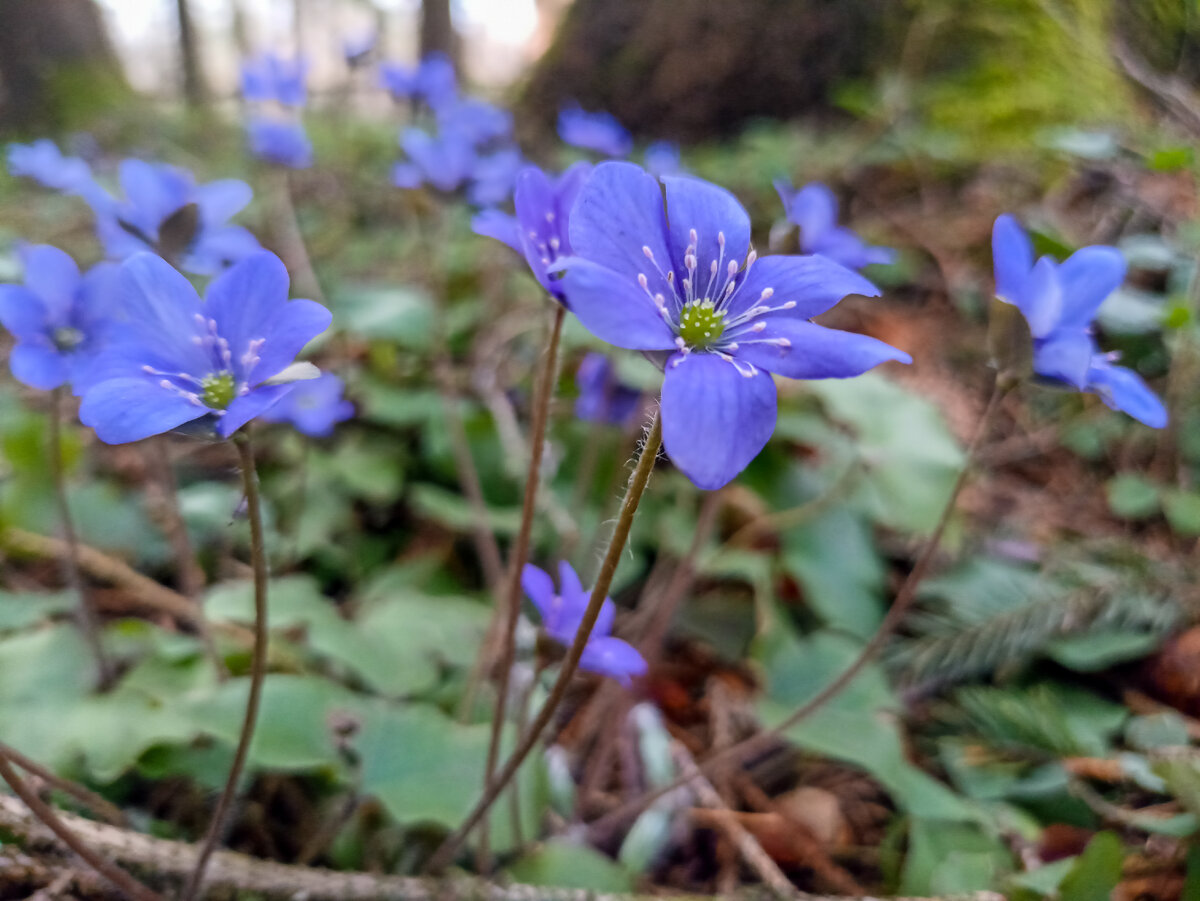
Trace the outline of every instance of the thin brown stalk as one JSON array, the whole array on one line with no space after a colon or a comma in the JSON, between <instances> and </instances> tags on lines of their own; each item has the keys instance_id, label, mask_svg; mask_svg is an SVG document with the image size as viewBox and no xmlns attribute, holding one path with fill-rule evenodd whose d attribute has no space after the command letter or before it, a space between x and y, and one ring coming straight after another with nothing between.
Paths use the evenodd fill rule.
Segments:
<instances>
[{"instance_id":1,"label":"thin brown stalk","mask_svg":"<svg viewBox=\"0 0 1200 901\"><path fill-rule=\"evenodd\" d=\"M661 417L656 411L637 464L630 478L617 522L583 617L548 698L539 711L533 723L520 740L517 747L496 776L486 787L484 793L462 825L444 841L431 858L426 869L434 874L445 868L471 831L487 813L536 744L565 695L607 594L627 541L636 511L653 469L662 441Z\"/></svg>"},{"instance_id":2,"label":"thin brown stalk","mask_svg":"<svg viewBox=\"0 0 1200 901\"><path fill-rule=\"evenodd\" d=\"M225 832L237 786L244 769L258 716L265 673L268 645L268 575L262 523L261 501L251 441L245 431L240 431L233 438L239 455L250 527L254 586L255 621L249 690L246 709L237 746L227 779L189 880L181 896L182 901L194 901L201 887L209 859Z\"/></svg>"},{"instance_id":3,"label":"thin brown stalk","mask_svg":"<svg viewBox=\"0 0 1200 901\"><path fill-rule=\"evenodd\" d=\"M109 823L120 826L127 826L127 820L122 811L106 799L87 788L71 780L61 777L6 743L0 742L0 757L6 757L13 763L48 785L65 793Z\"/></svg>"}]
</instances>

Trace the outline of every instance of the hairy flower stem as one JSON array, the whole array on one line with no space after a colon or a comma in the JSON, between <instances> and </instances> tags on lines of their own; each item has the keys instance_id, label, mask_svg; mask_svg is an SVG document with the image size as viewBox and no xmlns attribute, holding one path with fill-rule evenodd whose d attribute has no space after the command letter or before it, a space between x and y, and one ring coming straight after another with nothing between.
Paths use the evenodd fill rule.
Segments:
<instances>
[{"instance_id":1,"label":"hairy flower stem","mask_svg":"<svg viewBox=\"0 0 1200 901\"><path fill-rule=\"evenodd\" d=\"M0 753L0 776L30 810L56 837L82 860L133 901L166 901L163 897L138 881L123 869L92 849L61 820L50 805L43 801L18 774L5 753Z\"/></svg>"},{"instance_id":2,"label":"hairy flower stem","mask_svg":"<svg viewBox=\"0 0 1200 901\"><path fill-rule=\"evenodd\" d=\"M495 777L487 785L482 796L461 826L445 840L430 859L425 869L434 875L446 867L472 830L485 816L536 744L564 697L602 607L626 544L636 511L653 469L662 441L661 415L656 411L636 466L630 477L617 521L587 606L571 646L562 662L557 679L532 724L521 737L516 748Z\"/></svg>"},{"instance_id":3,"label":"hairy flower stem","mask_svg":"<svg viewBox=\"0 0 1200 901\"><path fill-rule=\"evenodd\" d=\"M61 422L64 388L58 387L51 392L51 404L49 414L49 463L61 531L67 547L67 553L63 558L64 577L78 599L77 617L81 632L95 661L97 673L96 687L102 692L111 686L116 674L114 668L103 647L98 616L81 575L79 559L79 543L67 496L63 460Z\"/></svg>"},{"instance_id":4,"label":"hairy flower stem","mask_svg":"<svg viewBox=\"0 0 1200 901\"><path fill-rule=\"evenodd\" d=\"M268 611L267 607L268 575L263 536L261 502L252 445L249 437L244 430L235 434L233 440L239 455L250 527L254 588L255 621L248 700L241 730L232 765L192 872L180 900L189 901L197 897L209 859L225 832L234 796L245 765L258 716L265 673L268 644Z\"/></svg>"},{"instance_id":5,"label":"hairy flower stem","mask_svg":"<svg viewBox=\"0 0 1200 901\"><path fill-rule=\"evenodd\" d=\"M536 390L529 439L529 458L519 528L510 553L499 614L504 617L499 653L499 680L485 769L484 786L490 784L495 773L507 710L508 697L515 654L515 636L520 613L522 570L528 558L538 491L549 410L558 374L558 351L566 309L556 302L551 330ZM480 837L477 861L479 874L484 874L489 869L488 838L488 824L486 820L480 824ZM480 653L494 659L496 651L485 643Z\"/></svg>"},{"instance_id":6,"label":"hairy flower stem","mask_svg":"<svg viewBox=\"0 0 1200 901\"><path fill-rule=\"evenodd\" d=\"M700 761L697 772L709 775L723 766L729 766L768 748L787 731L809 717L842 692L879 653L901 624L912 606L917 590L934 558L983 439L988 432L1001 400L1013 385L997 377L988 401L965 453L964 462L933 531L876 631L851 664L814 696L773 727L715 753ZM684 776L674 782L645 794L613 809L589 825L589 832L600 835L643 810L660 797L688 783L692 776Z\"/></svg>"}]
</instances>

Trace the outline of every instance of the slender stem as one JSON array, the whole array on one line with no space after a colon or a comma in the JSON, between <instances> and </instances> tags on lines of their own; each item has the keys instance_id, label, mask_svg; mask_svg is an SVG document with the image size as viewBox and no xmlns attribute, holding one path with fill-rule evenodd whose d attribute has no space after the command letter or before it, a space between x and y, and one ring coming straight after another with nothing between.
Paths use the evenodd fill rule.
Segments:
<instances>
[{"instance_id":1,"label":"slender stem","mask_svg":"<svg viewBox=\"0 0 1200 901\"><path fill-rule=\"evenodd\" d=\"M204 612L201 597L205 582L205 574L197 560L179 502L178 487L171 461L166 436L159 436L150 440L146 449L148 462L160 485L161 496L158 506L163 521L162 526L175 557L179 591L196 606L195 625L205 652L220 682L225 682L230 675L216 645Z\"/></svg>"},{"instance_id":2,"label":"slender stem","mask_svg":"<svg viewBox=\"0 0 1200 901\"><path fill-rule=\"evenodd\" d=\"M770 747L780 736L810 716L843 691L877 655L905 618L916 596L916 591L934 558L979 448L1003 397L1012 385L997 379L965 453L965 459L935 527L877 630L852 663L814 696L773 727L715 753L700 761L698 772L709 774L725 765L733 764ZM589 825L590 832L600 834L644 809L656 799L687 783L691 777L684 776L673 783L645 794L610 811Z\"/></svg>"},{"instance_id":3,"label":"slender stem","mask_svg":"<svg viewBox=\"0 0 1200 901\"><path fill-rule=\"evenodd\" d=\"M550 336L536 390L529 442L529 459L524 492L520 525L509 557L501 605L499 612L504 618L499 657L499 681L485 768L484 786L488 785L494 776L506 717L511 674L515 653L515 638L520 612L522 570L528 558L537 498L549 408L553 396L558 367L558 351L566 307L556 302ZM480 824L480 839L478 861L480 875L486 873L488 866L487 840L488 824L486 820ZM486 644L480 649L483 655L493 658L495 650Z\"/></svg>"},{"instance_id":4,"label":"slender stem","mask_svg":"<svg viewBox=\"0 0 1200 901\"><path fill-rule=\"evenodd\" d=\"M68 553L63 558L65 578L78 599L77 616L81 631L95 661L97 670L97 687L103 691L111 685L115 675L115 670L103 647L100 632L99 620L81 575L79 560L79 543L66 492L61 429L61 417L64 389L58 386L51 393L51 405L49 413L49 463L60 525Z\"/></svg>"},{"instance_id":5,"label":"slender stem","mask_svg":"<svg viewBox=\"0 0 1200 901\"><path fill-rule=\"evenodd\" d=\"M239 454L250 527L254 585L255 620L249 691L245 714L232 765L196 861L195 867L181 896L181 901L192 901L199 891L209 859L224 834L239 780L244 769L258 716L265 673L268 644L268 611L267 607L268 575L264 544L260 495L251 442L245 431L239 431L233 439Z\"/></svg>"},{"instance_id":6,"label":"slender stem","mask_svg":"<svg viewBox=\"0 0 1200 901\"><path fill-rule=\"evenodd\" d=\"M653 469L662 441L661 417L656 411L637 464L630 478L617 522L582 619L549 696L540 709L533 723L520 740L517 747L496 776L486 787L484 793L462 825L442 843L430 859L426 869L433 873L439 872L448 864L474 827L486 814L534 747L564 697L584 651L586 644L606 598L626 543L636 511Z\"/></svg>"},{"instance_id":7,"label":"slender stem","mask_svg":"<svg viewBox=\"0 0 1200 901\"><path fill-rule=\"evenodd\" d=\"M42 800L19 776L5 753L0 753L0 776L43 824L76 855L134 901L166 901L163 897L132 877L128 872L110 861L84 843L58 816L52 807Z\"/></svg>"},{"instance_id":8,"label":"slender stem","mask_svg":"<svg viewBox=\"0 0 1200 901\"><path fill-rule=\"evenodd\" d=\"M61 777L6 743L0 741L0 755L50 786L58 789L88 808L96 815L114 825L127 826L127 821L122 811L106 799L82 785L65 778Z\"/></svg>"},{"instance_id":9,"label":"slender stem","mask_svg":"<svg viewBox=\"0 0 1200 901\"><path fill-rule=\"evenodd\" d=\"M277 235L282 245L282 254L288 265L288 269L295 274L296 281L306 293L324 305L325 297L314 269L299 223L291 193L290 171L282 167L272 167L275 191L275 209L278 227Z\"/></svg>"}]
</instances>

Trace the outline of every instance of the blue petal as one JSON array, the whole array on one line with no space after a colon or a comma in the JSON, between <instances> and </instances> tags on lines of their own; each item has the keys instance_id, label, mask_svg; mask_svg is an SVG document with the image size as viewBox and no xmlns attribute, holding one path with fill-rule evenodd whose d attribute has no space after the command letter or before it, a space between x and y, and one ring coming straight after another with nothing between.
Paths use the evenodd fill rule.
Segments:
<instances>
[{"instance_id":1,"label":"blue petal","mask_svg":"<svg viewBox=\"0 0 1200 901\"><path fill-rule=\"evenodd\" d=\"M1017 303L1024 282L1033 267L1033 246L1026 233L1010 214L1001 214L994 223L992 239L996 295L1013 303Z\"/></svg>"},{"instance_id":2,"label":"blue petal","mask_svg":"<svg viewBox=\"0 0 1200 901\"><path fill-rule=\"evenodd\" d=\"M208 183L197 187L193 196L199 208L201 222L206 225L222 224L246 207L252 199L253 193L249 185L242 181L234 179L225 179Z\"/></svg>"},{"instance_id":3,"label":"blue petal","mask_svg":"<svg viewBox=\"0 0 1200 901\"><path fill-rule=\"evenodd\" d=\"M36 245L24 249L21 254L25 269L24 281L27 288L39 297L44 304L50 325L65 325L75 302L76 292L80 284L80 271L72 258L60 249L49 245Z\"/></svg>"},{"instance_id":4,"label":"blue petal","mask_svg":"<svg viewBox=\"0 0 1200 901\"><path fill-rule=\"evenodd\" d=\"M585 182L570 216L569 235L573 253L620 273L636 286L639 274L645 274L652 292L670 297L671 291L665 280L665 273L672 268L672 258L668 248L665 215L661 188L659 182L634 164L608 161L597 166ZM647 247L653 256L652 262L642 249ZM661 277L655 264L663 270Z\"/></svg>"},{"instance_id":5,"label":"blue petal","mask_svg":"<svg viewBox=\"0 0 1200 901\"><path fill-rule=\"evenodd\" d=\"M277 374L291 364L306 345L330 326L333 317L328 309L314 301L301 299L287 302L270 325L266 340L259 352L260 359L249 377L251 384L256 384Z\"/></svg>"},{"instance_id":6,"label":"blue petal","mask_svg":"<svg viewBox=\"0 0 1200 901\"><path fill-rule=\"evenodd\" d=\"M183 264L188 271L202 275L211 275L219 273L228 266L262 249L258 241L249 230L241 226L227 225L204 229L191 246Z\"/></svg>"},{"instance_id":7,"label":"blue petal","mask_svg":"<svg viewBox=\"0 0 1200 901\"><path fill-rule=\"evenodd\" d=\"M827 328L810 322L784 317L769 317L764 331L740 341L735 356L771 372L797 379L847 378L857 376L887 361L912 362L910 355L876 339L864 335ZM786 340L790 346L779 346L769 341Z\"/></svg>"},{"instance_id":8,"label":"blue petal","mask_svg":"<svg viewBox=\"0 0 1200 901\"><path fill-rule=\"evenodd\" d=\"M150 436L163 433L208 414L209 410L191 402L177 393L163 388L149 378L120 378L102 382L92 387L84 394L79 413L81 422L94 429L101 441L110 444L122 444L137 441Z\"/></svg>"},{"instance_id":9,"label":"blue petal","mask_svg":"<svg viewBox=\"0 0 1200 901\"><path fill-rule=\"evenodd\" d=\"M748 378L732 364L711 353L676 354L668 361L662 391L661 410L664 446L673 463L699 488L713 490L727 484L756 457L772 434L776 419L776 391L771 375L761 371Z\"/></svg>"},{"instance_id":10,"label":"blue petal","mask_svg":"<svg viewBox=\"0 0 1200 901\"><path fill-rule=\"evenodd\" d=\"M56 388L67 382L70 372L66 359L52 347L47 344L19 343L11 350L9 362L13 376L22 383L40 390L48 390Z\"/></svg>"},{"instance_id":11,"label":"blue petal","mask_svg":"<svg viewBox=\"0 0 1200 901\"><path fill-rule=\"evenodd\" d=\"M295 388L294 382L290 384L266 386L256 388L232 401L216 422L216 431L223 437L228 438L246 423L274 405Z\"/></svg>"},{"instance_id":12,"label":"blue petal","mask_svg":"<svg viewBox=\"0 0 1200 901\"><path fill-rule=\"evenodd\" d=\"M1088 387L1096 392L1110 408L1122 411L1151 428L1164 428L1168 422L1168 411L1161 401L1146 385L1138 375L1128 368L1104 364L1092 368L1088 374Z\"/></svg>"},{"instance_id":13,"label":"blue petal","mask_svg":"<svg viewBox=\"0 0 1200 901\"><path fill-rule=\"evenodd\" d=\"M1035 338L1044 338L1052 332L1062 317L1064 297L1060 279L1060 272L1056 263L1048 257L1043 257L1037 263L1019 290L1015 298L1029 325L1031 333Z\"/></svg>"},{"instance_id":14,"label":"blue petal","mask_svg":"<svg viewBox=\"0 0 1200 901\"><path fill-rule=\"evenodd\" d=\"M526 595L538 610L544 621L556 595L552 578L549 574L535 565L526 563L523 568L521 579L522 587Z\"/></svg>"},{"instance_id":15,"label":"blue petal","mask_svg":"<svg viewBox=\"0 0 1200 901\"><path fill-rule=\"evenodd\" d=\"M560 252L564 255L569 252L573 252L571 245L568 225L580 192L593 170L592 165L584 160L573 164L559 176L556 186L556 210L564 245Z\"/></svg>"},{"instance_id":16,"label":"blue petal","mask_svg":"<svg viewBox=\"0 0 1200 901\"><path fill-rule=\"evenodd\" d=\"M1090 336L1084 332L1061 331L1053 333L1044 340L1034 342L1033 369L1038 375L1063 381L1082 391L1086 386L1088 368L1095 353L1095 346Z\"/></svg>"},{"instance_id":17,"label":"blue petal","mask_svg":"<svg viewBox=\"0 0 1200 901\"><path fill-rule=\"evenodd\" d=\"M121 186L133 210L133 224L143 229L152 238L156 238L159 225L169 216L189 202L193 185L190 176L182 170L163 164L152 164L136 159L126 159L120 164L119 175Z\"/></svg>"},{"instance_id":18,"label":"blue petal","mask_svg":"<svg viewBox=\"0 0 1200 901\"><path fill-rule=\"evenodd\" d=\"M1061 326L1085 328L1092 320L1103 301L1121 285L1126 273L1126 263L1122 254L1114 248L1103 246L1084 247L1073 254L1059 268L1059 277L1062 289L1062 308Z\"/></svg>"},{"instance_id":19,"label":"blue petal","mask_svg":"<svg viewBox=\"0 0 1200 901\"><path fill-rule=\"evenodd\" d=\"M639 652L630 644L618 638L600 636L589 641L580 660L580 668L587 671L614 678L622 685L629 686L633 677L644 675L647 670L647 664Z\"/></svg>"},{"instance_id":20,"label":"blue petal","mask_svg":"<svg viewBox=\"0 0 1200 901\"><path fill-rule=\"evenodd\" d=\"M559 262L565 272L560 283L568 304L585 328L601 339L619 347L640 350L662 350L675 348L675 336L650 297L623 274L588 260L572 257Z\"/></svg>"},{"instance_id":21,"label":"blue petal","mask_svg":"<svg viewBox=\"0 0 1200 901\"><path fill-rule=\"evenodd\" d=\"M472 220L472 230L477 234L495 239L505 244L517 252L523 252L519 231L519 225L515 217L495 209L488 209L477 214Z\"/></svg>"},{"instance_id":22,"label":"blue petal","mask_svg":"<svg viewBox=\"0 0 1200 901\"><path fill-rule=\"evenodd\" d=\"M718 270L712 281L715 286L725 283L727 264L732 260L740 268L748 253L750 238L750 222L748 214L732 193L723 188L700 179L688 176L672 176L661 179L665 185L670 247L677 272L684 272L684 254L691 241L690 234L694 230L698 239L696 249L698 268L697 296L704 296L700 288L710 281L710 264L716 261ZM718 239L723 235L724 247Z\"/></svg>"},{"instance_id":23,"label":"blue petal","mask_svg":"<svg viewBox=\"0 0 1200 901\"><path fill-rule=\"evenodd\" d=\"M829 231L836 227L838 208L837 199L831 190L825 185L819 182L812 182L799 190L789 199L784 199L788 220L801 228L801 246L807 252ZM780 197L784 196L780 189Z\"/></svg>"},{"instance_id":24,"label":"blue petal","mask_svg":"<svg viewBox=\"0 0 1200 901\"><path fill-rule=\"evenodd\" d=\"M763 290L771 289L772 294L762 305L778 307L790 301L796 305L787 316L806 320L827 311L847 295L856 294L871 297L880 295L879 289L864 277L826 257L818 255L797 256L773 255L755 260L727 306L729 318L759 304Z\"/></svg>"},{"instance_id":25,"label":"blue petal","mask_svg":"<svg viewBox=\"0 0 1200 901\"><path fill-rule=\"evenodd\" d=\"M0 285L0 323L19 339L28 339L43 335L48 326L46 308L40 298L25 287L17 285Z\"/></svg>"},{"instance_id":26,"label":"blue petal","mask_svg":"<svg viewBox=\"0 0 1200 901\"><path fill-rule=\"evenodd\" d=\"M261 251L241 260L211 282L206 292L203 313L217 322L219 334L229 342L236 357L243 353L251 340L267 338L273 322L288 301L289 277L286 267L278 257L268 251Z\"/></svg>"},{"instance_id":27,"label":"blue petal","mask_svg":"<svg viewBox=\"0 0 1200 901\"><path fill-rule=\"evenodd\" d=\"M579 598L585 595L582 584L576 572L567 560L562 560L559 564L559 594L565 597Z\"/></svg>"},{"instance_id":28,"label":"blue petal","mask_svg":"<svg viewBox=\"0 0 1200 901\"><path fill-rule=\"evenodd\" d=\"M189 280L156 255L143 252L130 257L122 266L122 307L130 327L138 339L172 362L172 367L197 375L208 374L211 368L209 357L192 338L205 334L197 320L204 317L200 300Z\"/></svg>"}]
</instances>

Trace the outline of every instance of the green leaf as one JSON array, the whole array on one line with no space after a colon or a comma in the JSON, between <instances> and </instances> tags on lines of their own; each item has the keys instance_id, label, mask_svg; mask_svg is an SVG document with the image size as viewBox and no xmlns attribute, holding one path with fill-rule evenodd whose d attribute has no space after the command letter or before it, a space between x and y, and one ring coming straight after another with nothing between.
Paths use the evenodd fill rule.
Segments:
<instances>
[{"instance_id":1,"label":"green leaf","mask_svg":"<svg viewBox=\"0 0 1200 901\"><path fill-rule=\"evenodd\" d=\"M1095 835L1059 885L1059 901L1109 901L1112 892L1120 882L1123 862L1123 852L1119 838L1111 832L1102 832Z\"/></svg>"},{"instance_id":2,"label":"green leaf","mask_svg":"<svg viewBox=\"0 0 1200 901\"><path fill-rule=\"evenodd\" d=\"M1044 654L1069 669L1079 672L1098 672L1120 663L1141 658L1154 651L1161 642L1161 637L1155 633L1111 630L1093 632L1056 640L1047 644Z\"/></svg>"},{"instance_id":3,"label":"green leaf","mask_svg":"<svg viewBox=\"0 0 1200 901\"><path fill-rule=\"evenodd\" d=\"M337 311L339 325L344 330L372 340L388 341L406 348L420 350L428 347L433 321L432 301L424 291L413 286L372 286L348 290L334 298L331 304Z\"/></svg>"},{"instance_id":4,"label":"green leaf","mask_svg":"<svg viewBox=\"0 0 1200 901\"><path fill-rule=\"evenodd\" d=\"M1012 869L1011 853L999 839L974 826L924 817L914 817L910 825L908 855L904 867L901 890L904 894L921 896L962 894L989 889L994 886L998 875Z\"/></svg>"},{"instance_id":5,"label":"green leaf","mask_svg":"<svg viewBox=\"0 0 1200 901\"><path fill-rule=\"evenodd\" d=\"M1189 736L1186 721L1178 714L1172 711L1132 717L1126 725L1125 734L1126 742L1139 750L1148 751L1168 747L1189 745Z\"/></svg>"},{"instance_id":6,"label":"green leaf","mask_svg":"<svg viewBox=\"0 0 1200 901\"><path fill-rule=\"evenodd\" d=\"M515 881L522 884L583 890L600 893L628 893L634 889L634 876L623 867L589 846L576 844L564 839L552 839L519 857L508 869L508 875Z\"/></svg>"},{"instance_id":7,"label":"green leaf","mask_svg":"<svg viewBox=\"0 0 1200 901\"><path fill-rule=\"evenodd\" d=\"M1138 475L1127 473L1121 473L1107 483L1106 492L1110 509L1118 516L1128 519L1143 519L1155 515L1160 508L1159 487L1154 483Z\"/></svg>"},{"instance_id":8,"label":"green leaf","mask_svg":"<svg viewBox=\"0 0 1200 901\"><path fill-rule=\"evenodd\" d=\"M1200 536L1200 493L1171 490L1166 492L1163 498L1163 505L1165 516L1173 531L1177 534L1188 537Z\"/></svg>"}]
</instances>

